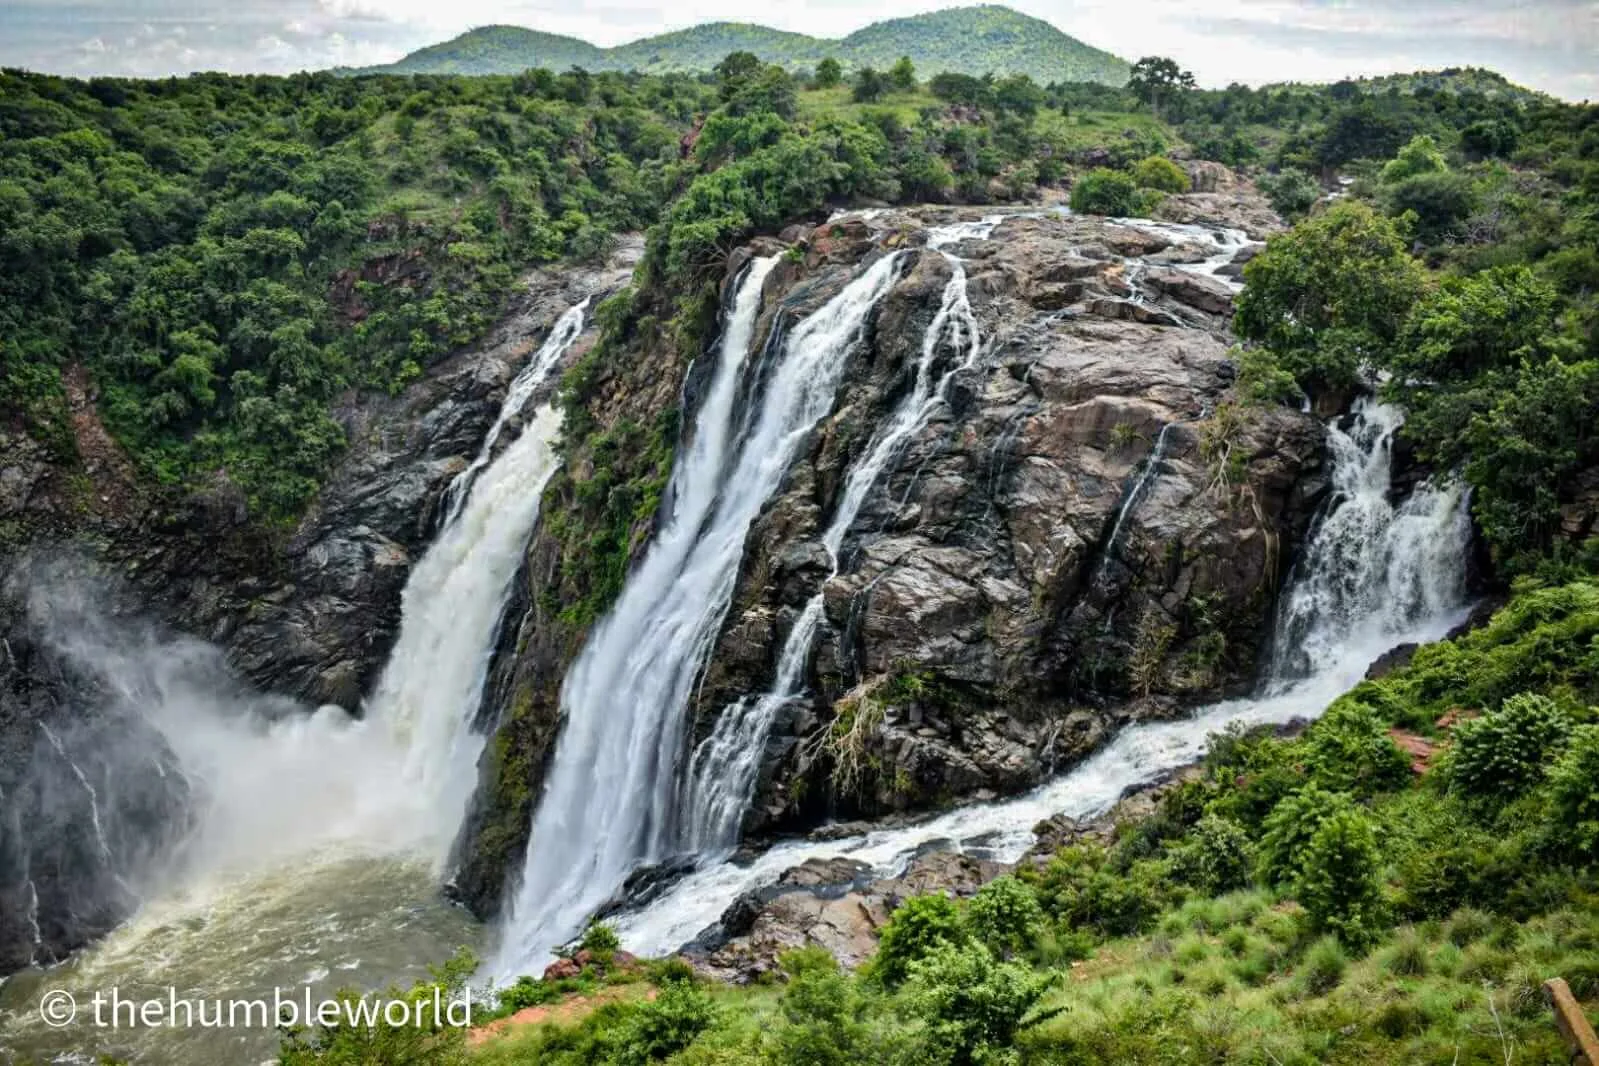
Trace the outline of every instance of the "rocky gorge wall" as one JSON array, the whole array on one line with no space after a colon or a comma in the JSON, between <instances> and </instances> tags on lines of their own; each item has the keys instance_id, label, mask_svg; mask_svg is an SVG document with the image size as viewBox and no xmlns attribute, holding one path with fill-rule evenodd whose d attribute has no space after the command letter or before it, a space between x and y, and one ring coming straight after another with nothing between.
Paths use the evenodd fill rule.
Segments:
<instances>
[{"instance_id":1,"label":"rocky gorge wall","mask_svg":"<svg viewBox=\"0 0 1599 1066\"><path fill-rule=\"evenodd\" d=\"M63 635L94 625L103 644L134 647L154 633L189 633L222 649L204 668L217 686L250 686L280 696L280 714L331 703L358 714L396 639L407 577L432 540L441 494L477 452L512 379L562 314L587 296L604 296L627 282L641 247L635 238L623 240L607 264L539 270L525 278L504 319L484 342L455 354L396 396L350 394L336 413L350 445L311 508L292 529L265 528L249 519L242 495L224 478L182 489L160 489L137 477L95 415L93 387L81 373L66 374L80 463L66 466L20 432L0 433L0 733L0 973L57 959L115 926L138 900L141 878L184 834L194 796L168 745L131 700L87 663L63 651ZM598 333L591 329L567 355L579 359Z\"/></svg>"},{"instance_id":2,"label":"rocky gorge wall","mask_svg":"<svg viewBox=\"0 0 1599 1066\"><path fill-rule=\"evenodd\" d=\"M751 254L782 256L767 280L753 353L883 254L905 252L898 279L851 353L835 410L817 429L747 537L736 593L692 707L694 741L704 740L729 707L769 688L783 643L805 603L820 589L825 612L805 675L807 698L788 704L769 735L745 832L774 834L833 817L865 817L1016 791L1077 760L1121 725L1249 686L1266 640L1276 590L1325 490L1322 425L1306 413L1229 404L1231 287L1197 269L1216 255L1216 241L1186 242L1180 231L1049 213L1010 212L990 236L947 248L965 260L971 304L986 341L979 359L956 376L944 406L894 458L845 537L836 573L819 537L837 509L849 470L906 389L952 269L943 252L926 247L929 229L979 212L921 209L878 212L790 230L731 257L722 302ZM545 498L545 520L531 547L518 625L507 625L491 679L492 738L476 801L459 843L453 892L482 917L494 915L509 874L521 866L533 807L560 728L560 683L595 616L577 559L599 535L594 524L548 516L597 514L596 495L621 495L619 539L631 558L650 537L677 429L692 422L701 364L663 324L672 308L645 304L593 377L592 431ZM1248 228L1257 239L1279 224L1250 188L1175 199L1184 219Z\"/></svg>"}]
</instances>

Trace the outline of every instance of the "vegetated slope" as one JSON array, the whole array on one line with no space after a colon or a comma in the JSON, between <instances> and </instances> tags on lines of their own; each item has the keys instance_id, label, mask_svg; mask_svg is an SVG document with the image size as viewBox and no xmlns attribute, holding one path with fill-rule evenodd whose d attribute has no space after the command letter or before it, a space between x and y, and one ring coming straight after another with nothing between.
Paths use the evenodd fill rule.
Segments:
<instances>
[{"instance_id":1,"label":"vegetated slope","mask_svg":"<svg viewBox=\"0 0 1599 1066\"><path fill-rule=\"evenodd\" d=\"M703 71L712 69L730 53L738 51L752 52L766 62L790 66L811 64L819 60L828 43L803 34L786 32L754 24L730 22L714 22L648 38L607 50L603 60L609 69L637 70L655 73L674 71Z\"/></svg>"},{"instance_id":2,"label":"vegetated slope","mask_svg":"<svg viewBox=\"0 0 1599 1066\"><path fill-rule=\"evenodd\" d=\"M888 66L907 54L923 73L1028 74L1038 82L1089 81L1121 86L1130 68L1124 60L1078 41L1049 23L998 5L953 9L873 24L841 40L821 39L744 23L709 23L604 50L575 39L504 26L479 28L448 42L420 50L389 66L368 68L355 73L512 73L538 66L560 71L577 64L591 70L637 70L642 71L709 70L732 51L751 51L765 61L795 68L811 66L833 56L847 67Z\"/></svg>"},{"instance_id":3,"label":"vegetated slope","mask_svg":"<svg viewBox=\"0 0 1599 1066\"><path fill-rule=\"evenodd\" d=\"M578 38L540 32L520 27L497 25L477 28L452 40L424 48L381 70L385 73L482 74L513 72L534 67L563 71L577 65L590 69L610 69L604 62L605 51Z\"/></svg>"},{"instance_id":4,"label":"vegetated slope","mask_svg":"<svg viewBox=\"0 0 1599 1066\"><path fill-rule=\"evenodd\" d=\"M1026 73L1042 84L1059 81L1092 82L1120 85L1126 81L1130 66L1119 57L1089 46L1057 29L1049 23L996 4L943 11L873 24L847 37L842 44L849 61L859 65L889 66L900 56L909 55L926 74L950 71L978 75L991 71L1003 74Z\"/></svg>"}]
</instances>

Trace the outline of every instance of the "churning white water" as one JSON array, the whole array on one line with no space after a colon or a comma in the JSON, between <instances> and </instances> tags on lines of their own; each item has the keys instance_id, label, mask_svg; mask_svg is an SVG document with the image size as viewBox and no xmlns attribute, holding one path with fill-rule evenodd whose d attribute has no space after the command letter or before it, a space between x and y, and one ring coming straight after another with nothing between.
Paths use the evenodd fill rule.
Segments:
<instances>
[{"instance_id":1,"label":"churning white water","mask_svg":"<svg viewBox=\"0 0 1599 1066\"><path fill-rule=\"evenodd\" d=\"M193 832L158 877L134 885L146 900L127 924L47 977L51 985L84 995L117 985L125 994L164 997L169 986L196 996L260 995L261 990L305 983L320 997L347 983L368 987L424 976L423 962L440 960L478 936L468 917L438 899L438 874L471 797L482 740L471 728L505 603L535 524L544 487L555 468L560 416L548 405L531 415L518 438L492 453L581 332L586 301L566 314L512 386L456 509L408 577L398 640L361 721L331 707L312 713L288 700L252 692L231 679L219 649L194 639L164 640L114 627L73 587L37 586L32 611L41 635L103 684L111 699L139 710L166 739L191 786L196 807ZM272 1055L277 1036L272 1030L241 1032L146 1029L104 1034L105 1042L90 1049L82 1029L57 1032L37 1027L35 978L21 974L0 988L0 1028L14 1030L31 1056L87 1050L157 1062L259 1061Z\"/></svg>"},{"instance_id":2,"label":"churning white water","mask_svg":"<svg viewBox=\"0 0 1599 1066\"><path fill-rule=\"evenodd\" d=\"M513 381L494 423L486 435L478 455L452 482L445 493L444 508L447 523L453 522L459 517L477 477L493 460L495 451L506 428L523 413L528 402L584 329L590 297L567 310L555 324L545 342Z\"/></svg>"},{"instance_id":3,"label":"churning white water","mask_svg":"<svg viewBox=\"0 0 1599 1066\"><path fill-rule=\"evenodd\" d=\"M1273 671L1259 698L1230 701L1205 708L1184 721L1149 723L1124 729L1110 744L1072 771L1025 796L1004 803L964 807L916 826L877 831L842 840L790 842L774 847L746 866L722 862L690 874L653 903L615 921L625 946L644 955L672 952L715 923L728 905L744 891L774 883L782 872L811 858L842 857L864 862L886 877L901 871L919 849L936 842L951 850L973 849L1013 862L1031 844L1036 823L1059 814L1083 818L1107 811L1129 788L1149 783L1203 755L1209 735L1235 723L1254 727L1313 717L1357 682L1374 659L1400 642L1438 640L1465 612L1464 564L1470 531L1463 491L1424 484L1397 510L1389 505L1392 433L1399 419L1394 409L1370 403L1357 407L1350 431L1332 430L1337 497L1306 554L1280 623L1293 645L1306 650L1305 670L1286 664ZM1345 583L1344 571L1362 576Z\"/></svg>"},{"instance_id":4,"label":"churning white water","mask_svg":"<svg viewBox=\"0 0 1599 1066\"><path fill-rule=\"evenodd\" d=\"M769 260L757 260L741 280L725 330L711 391L696 419L694 443L673 470L673 512L605 619L596 626L562 686L564 724L551 771L535 815L524 869L509 912L494 975L502 979L536 970L641 863L665 858L676 846L670 819L691 688L705 664L730 603L748 530L817 423L830 411L848 359L874 308L895 282L901 255L882 257L788 335L756 392L750 348ZM739 418L735 398L746 407Z\"/></svg>"},{"instance_id":5,"label":"churning white water","mask_svg":"<svg viewBox=\"0 0 1599 1066\"><path fill-rule=\"evenodd\" d=\"M803 674L824 608L824 591L819 586L794 624L784 644L770 690L733 703L718 716L712 734L699 745L691 763L683 807L685 841L689 850L701 855L730 849L737 845L741 821L749 806L769 731L783 707L803 694ZM876 431L871 442L849 471L837 508L821 539L831 561L830 580L840 572L842 544L866 500L890 463L940 408L956 375L974 365L982 351L982 337L969 300L966 267L958 257L944 252L952 272L935 315L924 335L911 389ZM966 240L987 238L1002 218L994 215L984 220L934 228L928 232L927 248L938 250ZM956 357L941 361L940 357L948 350Z\"/></svg>"}]
</instances>

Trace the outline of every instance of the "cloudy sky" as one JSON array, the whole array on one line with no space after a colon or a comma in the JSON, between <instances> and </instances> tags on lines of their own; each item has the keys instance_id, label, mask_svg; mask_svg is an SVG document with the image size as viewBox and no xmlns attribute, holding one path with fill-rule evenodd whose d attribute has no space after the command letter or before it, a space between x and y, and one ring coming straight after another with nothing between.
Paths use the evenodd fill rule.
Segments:
<instances>
[{"instance_id":1,"label":"cloudy sky","mask_svg":"<svg viewBox=\"0 0 1599 1066\"><path fill-rule=\"evenodd\" d=\"M820 36L841 36L872 21L950 6L958 0L792 0L764 8L747 0L696 0L688 4L658 0L0 0L0 65L76 74L164 75L202 69L273 73L385 62L480 24L507 23L578 36L606 46L709 20L751 20ZM1313 80L1453 65L1492 66L1514 80L1571 99L1599 99L1599 0L1012 0L1011 6L1048 21L1088 43L1130 58L1151 54L1173 55L1209 86L1241 81Z\"/></svg>"}]
</instances>

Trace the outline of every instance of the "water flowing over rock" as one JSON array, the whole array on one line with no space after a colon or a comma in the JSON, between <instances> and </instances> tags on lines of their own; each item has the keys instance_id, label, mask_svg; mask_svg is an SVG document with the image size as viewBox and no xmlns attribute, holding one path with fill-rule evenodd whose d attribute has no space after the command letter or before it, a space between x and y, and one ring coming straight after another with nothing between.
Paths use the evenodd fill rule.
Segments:
<instances>
[{"instance_id":1,"label":"water flowing over rock","mask_svg":"<svg viewBox=\"0 0 1599 1066\"><path fill-rule=\"evenodd\" d=\"M533 971L641 866L726 854L745 835L1023 791L1079 760L1127 724L1250 688L1277 589L1325 491L1322 425L1300 412L1228 406L1230 283L1214 277L1249 241L1233 229L1013 212L990 217L955 212L886 210L785 232L790 245L760 286L763 310L744 351L729 353L730 325L708 360L748 359L755 388L741 386L738 443L792 403L786 363L846 303L862 312L811 371L815 407L786 427L753 481L738 471L749 459L736 445L713 468L696 450L723 423L715 382L693 392L664 510L618 601L586 636L533 605L522 619L510 703L461 851L460 896L485 916L495 913L500 883L519 868L496 975ZM657 364L648 349L616 365L599 417L646 422L660 388L628 367ZM737 256L727 306L750 299L746 256ZM544 533L529 554L535 574L562 551ZM537 693L564 676L559 708ZM509 789L505 765L532 784Z\"/></svg>"},{"instance_id":2,"label":"water flowing over rock","mask_svg":"<svg viewBox=\"0 0 1599 1066\"><path fill-rule=\"evenodd\" d=\"M397 399L362 398L343 411L354 446L288 545L228 539L238 514L217 508L168 536L176 517L156 511L102 516L85 524L103 542L53 549L45 537L28 556L1 557L0 802L0 972L55 960L114 926L144 899L187 879L244 876L285 856L349 850L403 854L442 866L473 789L483 737L471 729L499 624L555 461L560 419L547 405L558 371L582 350L589 300L625 279L632 258L625 254L607 268L532 277L512 314L484 348L458 354ZM248 681L309 702L251 692ZM313 714L316 703L366 711L366 723L333 706ZM173 628L211 637L220 647L181 636ZM379 685L376 673L393 645L394 653ZM435 505L454 482L450 506Z\"/></svg>"},{"instance_id":3,"label":"water flowing over rock","mask_svg":"<svg viewBox=\"0 0 1599 1066\"><path fill-rule=\"evenodd\" d=\"M1100 816L1128 793L1160 781L1200 757L1210 734L1235 723L1250 726L1284 725L1312 718L1361 677L1368 664L1396 644L1440 639L1468 613L1465 558L1470 548L1470 524L1461 490L1424 482L1395 509L1387 499L1394 481L1391 438L1399 419L1392 409L1363 403L1336 433L1334 478L1340 492L1329 502L1283 604L1279 625L1285 639L1306 650L1306 662L1280 656L1253 698L1220 702L1179 720L1132 725L1081 765L1028 795L1007 802L971 805L915 825L777 844L749 863L711 863L647 905L616 919L625 944L641 953L712 949L703 965L713 973L747 979L773 967L779 951L816 942L857 961L870 953L877 928L903 897L932 890L965 895L1023 858L1040 827ZM818 867L849 870L849 884L816 888L795 877L793 871ZM865 870L882 879L863 884Z\"/></svg>"}]
</instances>

